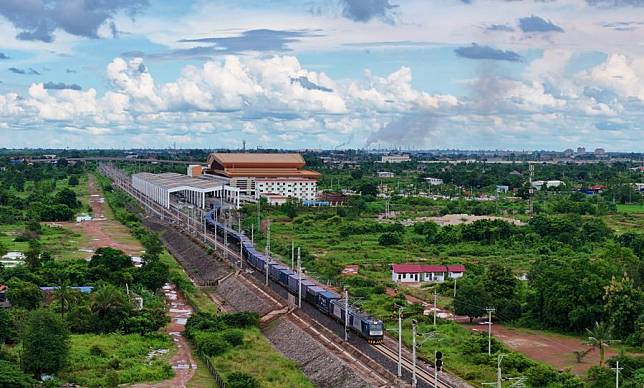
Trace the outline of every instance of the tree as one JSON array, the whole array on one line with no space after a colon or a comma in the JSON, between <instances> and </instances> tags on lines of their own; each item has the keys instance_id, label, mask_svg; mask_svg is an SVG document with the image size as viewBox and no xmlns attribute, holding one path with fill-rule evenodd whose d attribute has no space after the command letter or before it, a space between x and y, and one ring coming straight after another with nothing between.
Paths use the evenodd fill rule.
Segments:
<instances>
[{"instance_id":1,"label":"tree","mask_svg":"<svg viewBox=\"0 0 644 388\"><path fill-rule=\"evenodd\" d=\"M94 322L94 326L97 331L105 333L115 331L119 329L130 314L131 308L131 304L126 294L119 288L111 284L107 284L97 288L92 295L91 308Z\"/></svg>"},{"instance_id":2,"label":"tree","mask_svg":"<svg viewBox=\"0 0 644 388\"><path fill-rule=\"evenodd\" d=\"M366 195L377 196L378 192L378 187L375 183L369 182L364 182L366 183L362 183L359 187L359 190L364 197Z\"/></svg>"},{"instance_id":3,"label":"tree","mask_svg":"<svg viewBox=\"0 0 644 388\"><path fill-rule=\"evenodd\" d=\"M586 329L588 336L586 343L591 346L597 348L599 351L600 361L599 366L602 367L604 363L605 353L605 347L609 345L611 342L615 342L611 338L608 326L604 323L595 322L595 325L590 329Z\"/></svg>"},{"instance_id":4,"label":"tree","mask_svg":"<svg viewBox=\"0 0 644 388\"><path fill-rule=\"evenodd\" d=\"M37 285L13 277L7 284L8 289L6 295L12 306L27 309L33 309L39 306L42 300L42 295L40 290Z\"/></svg>"},{"instance_id":5,"label":"tree","mask_svg":"<svg viewBox=\"0 0 644 388\"><path fill-rule=\"evenodd\" d=\"M57 193L55 198L55 202L59 204L68 206L71 209L75 209L79 207L80 203L77 198L76 193L72 190L68 188L65 188Z\"/></svg>"},{"instance_id":6,"label":"tree","mask_svg":"<svg viewBox=\"0 0 644 388\"><path fill-rule=\"evenodd\" d=\"M55 373L62 369L65 363L69 350L69 334L65 324L60 317L50 310L40 309L32 312L29 316L23 338L23 346L24 350L22 360L24 370L37 376L43 373Z\"/></svg>"},{"instance_id":7,"label":"tree","mask_svg":"<svg viewBox=\"0 0 644 388\"><path fill-rule=\"evenodd\" d=\"M102 280L115 284L123 285L132 281L132 276L129 271L135 269L130 257L125 254L121 251L113 248L105 247L97 249L88 265L90 273L90 277L96 281Z\"/></svg>"},{"instance_id":8,"label":"tree","mask_svg":"<svg viewBox=\"0 0 644 388\"><path fill-rule=\"evenodd\" d=\"M290 198L282 205L282 209L290 219L294 219L298 214L298 207L299 207L297 202L294 198Z\"/></svg>"},{"instance_id":9,"label":"tree","mask_svg":"<svg viewBox=\"0 0 644 388\"><path fill-rule=\"evenodd\" d=\"M68 181L68 185L71 186L78 186L79 182L79 180L77 176L73 175L69 177Z\"/></svg>"},{"instance_id":10,"label":"tree","mask_svg":"<svg viewBox=\"0 0 644 388\"><path fill-rule=\"evenodd\" d=\"M150 262L147 262L138 270L136 278L138 282L149 290L156 291L160 289L164 284L168 282L169 276L169 269L167 265L159 261L154 261Z\"/></svg>"},{"instance_id":11,"label":"tree","mask_svg":"<svg viewBox=\"0 0 644 388\"><path fill-rule=\"evenodd\" d=\"M611 330L614 335L623 339L635 332L638 319L644 308L644 293L635 287L633 280L626 276L619 280L613 277L609 285L605 287L605 293L604 297L606 316Z\"/></svg>"},{"instance_id":12,"label":"tree","mask_svg":"<svg viewBox=\"0 0 644 388\"><path fill-rule=\"evenodd\" d=\"M379 245L385 246L398 245L402 243L403 239L402 240L402 235L399 233L391 232L387 232L389 233L384 233L379 237L378 242L379 240Z\"/></svg>"},{"instance_id":13,"label":"tree","mask_svg":"<svg viewBox=\"0 0 644 388\"><path fill-rule=\"evenodd\" d=\"M482 316L485 314L485 308L489 306L491 298L483 283L479 278L465 277L459 283L456 298L454 301L454 305L455 313L459 315L464 315L468 316L471 323L474 318Z\"/></svg>"},{"instance_id":14,"label":"tree","mask_svg":"<svg viewBox=\"0 0 644 388\"><path fill-rule=\"evenodd\" d=\"M25 254L25 261L29 269L34 270L39 267L40 267L41 247L40 243L35 239L29 241L29 247Z\"/></svg>"},{"instance_id":15,"label":"tree","mask_svg":"<svg viewBox=\"0 0 644 388\"><path fill-rule=\"evenodd\" d=\"M13 331L11 327L11 319L8 313L5 308L0 308L0 347L9 339L11 339L13 335Z\"/></svg>"}]
</instances>

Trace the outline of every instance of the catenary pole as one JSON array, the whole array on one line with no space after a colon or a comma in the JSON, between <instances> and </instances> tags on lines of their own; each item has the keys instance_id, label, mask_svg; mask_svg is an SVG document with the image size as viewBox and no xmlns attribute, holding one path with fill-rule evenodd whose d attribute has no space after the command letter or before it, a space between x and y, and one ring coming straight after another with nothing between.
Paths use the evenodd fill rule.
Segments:
<instances>
[{"instance_id":1,"label":"catenary pole","mask_svg":"<svg viewBox=\"0 0 644 388\"><path fill-rule=\"evenodd\" d=\"M417 384L416 373L416 338L417 332L416 334L417 326L417 322L414 318L414 320L412 320L412 388L416 388Z\"/></svg>"},{"instance_id":2,"label":"catenary pole","mask_svg":"<svg viewBox=\"0 0 644 388\"><path fill-rule=\"evenodd\" d=\"M616 374L616 379L615 384L616 388L619 388L619 378L620 370L622 369L624 369L619 367L619 361L616 361L616 367L611 369L615 370Z\"/></svg>"},{"instance_id":3,"label":"catenary pole","mask_svg":"<svg viewBox=\"0 0 644 388\"><path fill-rule=\"evenodd\" d=\"M298 308L300 308L301 310L302 302L301 296L302 290L302 284L301 286L302 279L301 258L300 251L300 247L298 247L297 259L298 271Z\"/></svg>"},{"instance_id":4,"label":"catenary pole","mask_svg":"<svg viewBox=\"0 0 644 388\"><path fill-rule=\"evenodd\" d=\"M344 340L347 341L348 339L348 291L346 286L344 286L344 292L345 306L344 327Z\"/></svg>"},{"instance_id":5,"label":"catenary pole","mask_svg":"<svg viewBox=\"0 0 644 388\"><path fill-rule=\"evenodd\" d=\"M398 313L398 366L397 373L398 377L402 377L402 314L403 308L399 306Z\"/></svg>"}]
</instances>

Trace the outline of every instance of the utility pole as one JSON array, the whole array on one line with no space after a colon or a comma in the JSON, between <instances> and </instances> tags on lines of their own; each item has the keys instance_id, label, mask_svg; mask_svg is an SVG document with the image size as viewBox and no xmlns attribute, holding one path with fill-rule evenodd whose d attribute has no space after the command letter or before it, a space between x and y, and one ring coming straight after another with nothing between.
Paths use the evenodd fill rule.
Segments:
<instances>
[{"instance_id":1,"label":"utility pole","mask_svg":"<svg viewBox=\"0 0 644 388\"><path fill-rule=\"evenodd\" d=\"M253 245L254 247L254 223L252 223L251 226L251 242Z\"/></svg>"},{"instance_id":2,"label":"utility pole","mask_svg":"<svg viewBox=\"0 0 644 388\"><path fill-rule=\"evenodd\" d=\"M230 217L226 216L224 222L224 254L225 258L228 258L228 237L227 239L228 233L227 231L229 223L229 218Z\"/></svg>"},{"instance_id":3,"label":"utility pole","mask_svg":"<svg viewBox=\"0 0 644 388\"><path fill-rule=\"evenodd\" d=\"M437 293L435 289L434 290L433 297L434 297L433 316L433 326L436 327L437 306Z\"/></svg>"},{"instance_id":4,"label":"utility pole","mask_svg":"<svg viewBox=\"0 0 644 388\"><path fill-rule=\"evenodd\" d=\"M488 355L491 355L491 334L492 320L491 322L492 316L492 312L496 311L495 310L495 308L486 308L486 310L488 313Z\"/></svg>"},{"instance_id":5,"label":"utility pole","mask_svg":"<svg viewBox=\"0 0 644 388\"><path fill-rule=\"evenodd\" d=\"M454 284L453 297L456 298L457 288L457 279L455 276L454 280Z\"/></svg>"},{"instance_id":6,"label":"utility pole","mask_svg":"<svg viewBox=\"0 0 644 388\"><path fill-rule=\"evenodd\" d=\"M297 261L298 263L298 308L300 308L301 310L302 302L301 296L302 288L302 284L301 286L302 278L301 260L300 251L300 247L298 247Z\"/></svg>"},{"instance_id":7,"label":"utility pole","mask_svg":"<svg viewBox=\"0 0 644 388\"><path fill-rule=\"evenodd\" d=\"M344 286L344 293L345 305L344 334L344 338L345 342L348 341L348 291L346 286Z\"/></svg>"},{"instance_id":8,"label":"utility pole","mask_svg":"<svg viewBox=\"0 0 644 388\"><path fill-rule=\"evenodd\" d=\"M414 320L412 320L412 361L413 365L412 366L412 388L416 388L417 386L416 371L416 338L417 332L416 334L417 326L417 322L414 318Z\"/></svg>"},{"instance_id":9,"label":"utility pole","mask_svg":"<svg viewBox=\"0 0 644 388\"><path fill-rule=\"evenodd\" d=\"M505 355L504 354L500 354L498 357L497 364L497 378L496 387L498 388L502 388L502 377L501 362L503 358Z\"/></svg>"},{"instance_id":10,"label":"utility pole","mask_svg":"<svg viewBox=\"0 0 644 388\"><path fill-rule=\"evenodd\" d=\"M398 366L397 373L398 377L402 377L402 314L403 308L401 305L398 310Z\"/></svg>"},{"instance_id":11,"label":"utility pole","mask_svg":"<svg viewBox=\"0 0 644 388\"><path fill-rule=\"evenodd\" d=\"M258 196L257 201L257 216L258 230L261 230L261 218L260 213L261 201L261 197Z\"/></svg>"},{"instance_id":12,"label":"utility pole","mask_svg":"<svg viewBox=\"0 0 644 388\"><path fill-rule=\"evenodd\" d=\"M532 215L533 213L533 202L534 188L532 187L532 183L534 172L534 166L533 164L529 164L529 214Z\"/></svg>"},{"instance_id":13,"label":"utility pole","mask_svg":"<svg viewBox=\"0 0 644 388\"><path fill-rule=\"evenodd\" d=\"M291 249L291 269L295 269L294 262L294 240L292 240ZM299 251L299 246L298 249Z\"/></svg>"},{"instance_id":14,"label":"utility pole","mask_svg":"<svg viewBox=\"0 0 644 388\"><path fill-rule=\"evenodd\" d=\"M611 369L615 370L616 374L616 380L615 384L616 388L619 388L619 378L620 370L624 369L622 368L620 368L619 365L619 361L616 361L616 367Z\"/></svg>"}]
</instances>

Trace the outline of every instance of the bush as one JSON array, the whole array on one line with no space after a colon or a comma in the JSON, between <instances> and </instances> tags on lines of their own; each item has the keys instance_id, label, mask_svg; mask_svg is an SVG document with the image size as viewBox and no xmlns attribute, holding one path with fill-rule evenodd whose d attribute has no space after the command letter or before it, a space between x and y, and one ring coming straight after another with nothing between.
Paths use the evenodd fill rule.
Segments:
<instances>
[{"instance_id":1,"label":"bush","mask_svg":"<svg viewBox=\"0 0 644 388\"><path fill-rule=\"evenodd\" d=\"M387 232L389 233L384 233L378 238L379 245L384 246L398 245L402 243L402 238L401 234L397 233Z\"/></svg>"},{"instance_id":2,"label":"bush","mask_svg":"<svg viewBox=\"0 0 644 388\"><path fill-rule=\"evenodd\" d=\"M230 388L259 388L260 386L259 382L252 376L246 373L240 372L233 372L227 377L227 381L226 386Z\"/></svg>"},{"instance_id":3,"label":"bush","mask_svg":"<svg viewBox=\"0 0 644 388\"><path fill-rule=\"evenodd\" d=\"M198 350L202 352L207 356L211 357L213 356L217 356L226 352L230 348L230 344L224 340L221 335L214 333L206 332L196 334L195 339L195 343Z\"/></svg>"},{"instance_id":4,"label":"bush","mask_svg":"<svg viewBox=\"0 0 644 388\"><path fill-rule=\"evenodd\" d=\"M11 363L6 361L0 360L0 387L21 388L29 388L35 386L35 381L29 376L21 371L17 365Z\"/></svg>"},{"instance_id":5,"label":"bush","mask_svg":"<svg viewBox=\"0 0 644 388\"><path fill-rule=\"evenodd\" d=\"M107 354L105 352L100 346L96 345L92 345L90 349L90 355L97 357L103 357Z\"/></svg>"},{"instance_id":6,"label":"bush","mask_svg":"<svg viewBox=\"0 0 644 388\"><path fill-rule=\"evenodd\" d=\"M244 338L244 334L241 330L237 329L230 329L223 331L221 334L222 338L231 345L234 346L239 346L243 344Z\"/></svg>"}]
</instances>

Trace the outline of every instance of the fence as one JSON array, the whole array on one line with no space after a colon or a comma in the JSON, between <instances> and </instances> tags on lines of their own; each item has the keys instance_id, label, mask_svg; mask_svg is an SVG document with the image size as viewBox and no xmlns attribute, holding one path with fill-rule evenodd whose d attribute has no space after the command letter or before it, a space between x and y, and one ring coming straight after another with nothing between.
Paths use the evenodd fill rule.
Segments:
<instances>
[{"instance_id":1,"label":"fence","mask_svg":"<svg viewBox=\"0 0 644 388\"><path fill-rule=\"evenodd\" d=\"M211 362L209 358L202 352L199 352L199 354L202 360L203 360L214 379L216 383L219 388L227 388L223 379L216 370L214 366Z\"/></svg>"}]
</instances>

